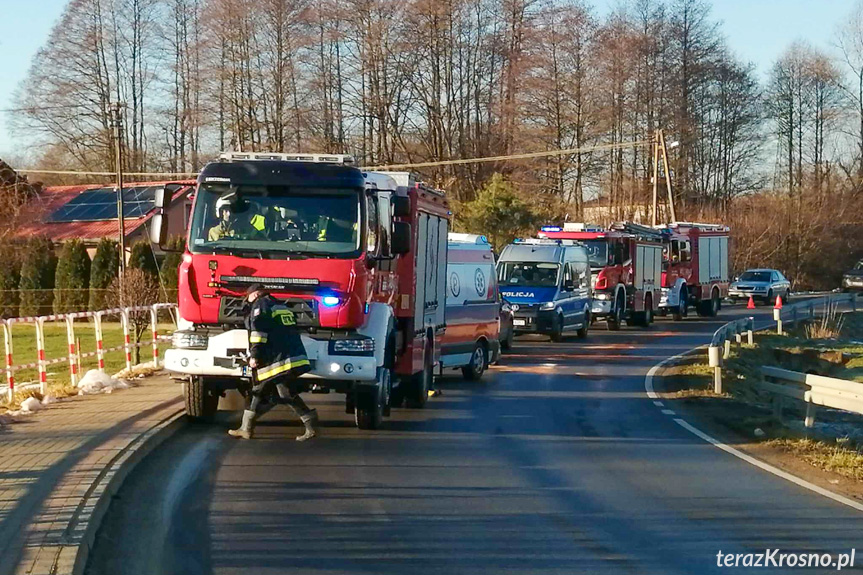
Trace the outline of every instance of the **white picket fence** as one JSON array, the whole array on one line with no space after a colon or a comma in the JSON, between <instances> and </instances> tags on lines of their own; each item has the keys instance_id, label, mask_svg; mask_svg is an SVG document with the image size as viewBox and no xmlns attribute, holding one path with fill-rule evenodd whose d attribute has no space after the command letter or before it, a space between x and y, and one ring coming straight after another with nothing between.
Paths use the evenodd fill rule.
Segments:
<instances>
[{"instance_id":1,"label":"white picket fence","mask_svg":"<svg viewBox=\"0 0 863 575\"><path fill-rule=\"evenodd\" d=\"M78 385L78 369L81 359L96 356L98 363L98 369L104 372L104 358L106 353L123 350L125 354L126 369L131 371L132 363L132 347L152 346L153 366L159 365L158 341L170 339L170 336L159 336L157 328L159 311L168 310L176 326L176 304L168 303L161 303L149 306L118 308L89 312L11 318L0 321L3 330L6 356L6 367L7 393L10 402L16 390L15 373L20 370L36 368L38 370L40 392L47 393L47 368L51 365L68 362L71 384ZM37 361L29 363L15 363L12 333L13 326L22 324L35 326L34 332ZM44 327L46 322L63 322L66 328L68 351L67 356L56 358L47 358L45 350L45 331ZM150 341L131 343L131 313L148 313L150 317L151 336ZM112 316L119 317L123 332L123 345L105 348L103 342L103 319ZM76 320L88 320L88 326L95 330L96 347L94 351L84 352L78 348L76 336ZM84 323L78 323L77 327L83 327Z\"/></svg>"}]
</instances>

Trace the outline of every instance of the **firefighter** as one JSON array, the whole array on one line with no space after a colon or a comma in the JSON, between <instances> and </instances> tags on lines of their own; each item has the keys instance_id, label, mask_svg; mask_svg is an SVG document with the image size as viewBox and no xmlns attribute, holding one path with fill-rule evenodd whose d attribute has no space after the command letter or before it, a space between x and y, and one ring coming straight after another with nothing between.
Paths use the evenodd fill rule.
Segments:
<instances>
[{"instance_id":1,"label":"firefighter","mask_svg":"<svg viewBox=\"0 0 863 575\"><path fill-rule=\"evenodd\" d=\"M241 210L237 210L231 203L231 199L223 197L217 200L216 205L217 224L208 230L208 241L217 241L224 237L247 239L252 239L262 236L265 231L265 217L257 212L244 219L240 214Z\"/></svg>"},{"instance_id":2,"label":"firefighter","mask_svg":"<svg viewBox=\"0 0 863 575\"><path fill-rule=\"evenodd\" d=\"M261 403L277 392L280 402L290 405L301 419L305 428L303 435L296 437L297 441L306 441L316 435L317 412L307 406L295 388L296 378L310 370L310 364L306 356L293 312L267 293L262 285L257 284L250 287L247 292L245 312L245 325L249 335L250 352L249 365L252 369L252 388L247 409L244 411L241 428L227 432L232 436L247 439L252 438L255 421L262 411Z\"/></svg>"}]
</instances>

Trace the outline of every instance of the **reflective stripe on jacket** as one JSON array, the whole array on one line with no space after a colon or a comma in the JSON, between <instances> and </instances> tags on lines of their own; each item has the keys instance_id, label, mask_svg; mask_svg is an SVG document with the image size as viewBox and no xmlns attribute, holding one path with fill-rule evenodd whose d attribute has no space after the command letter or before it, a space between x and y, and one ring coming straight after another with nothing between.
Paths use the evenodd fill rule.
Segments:
<instances>
[{"instance_id":1,"label":"reflective stripe on jacket","mask_svg":"<svg viewBox=\"0 0 863 575\"><path fill-rule=\"evenodd\" d=\"M273 297L267 295L257 299L250 307L245 321L249 336L250 354L256 361L258 366L256 370L258 380L262 381L281 375L298 376L312 369L306 356L304 347L298 330L293 312Z\"/></svg>"}]
</instances>

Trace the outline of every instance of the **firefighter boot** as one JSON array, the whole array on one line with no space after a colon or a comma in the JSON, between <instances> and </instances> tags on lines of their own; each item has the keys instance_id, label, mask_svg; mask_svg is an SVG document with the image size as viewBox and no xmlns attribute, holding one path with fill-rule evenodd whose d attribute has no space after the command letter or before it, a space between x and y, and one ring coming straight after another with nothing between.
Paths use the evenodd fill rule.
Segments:
<instances>
[{"instance_id":1,"label":"firefighter boot","mask_svg":"<svg viewBox=\"0 0 863 575\"><path fill-rule=\"evenodd\" d=\"M312 409L300 417L305 427L305 431L303 435L295 437L297 441L305 441L316 436L316 431L315 426L317 422L318 418L316 410Z\"/></svg>"},{"instance_id":2,"label":"firefighter boot","mask_svg":"<svg viewBox=\"0 0 863 575\"><path fill-rule=\"evenodd\" d=\"M245 439L251 439L253 436L253 432L256 416L256 412L251 410L245 410L243 413L242 423L239 429L235 430L229 430L228 434L234 437Z\"/></svg>"}]
</instances>

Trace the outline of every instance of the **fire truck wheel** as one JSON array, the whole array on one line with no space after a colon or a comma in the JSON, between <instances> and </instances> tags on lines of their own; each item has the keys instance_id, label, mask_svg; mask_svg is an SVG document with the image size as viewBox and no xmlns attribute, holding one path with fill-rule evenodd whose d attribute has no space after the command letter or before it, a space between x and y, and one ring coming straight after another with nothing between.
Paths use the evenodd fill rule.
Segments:
<instances>
[{"instance_id":1,"label":"fire truck wheel","mask_svg":"<svg viewBox=\"0 0 863 575\"><path fill-rule=\"evenodd\" d=\"M182 385L184 390L185 408L186 414L192 421L199 422L205 422L211 420L217 411L219 399L219 395L212 393L206 384L206 379L202 377L192 377Z\"/></svg>"},{"instance_id":2,"label":"fire truck wheel","mask_svg":"<svg viewBox=\"0 0 863 575\"><path fill-rule=\"evenodd\" d=\"M553 323L551 331L549 335L552 342L559 342L563 340L563 319L559 314L555 319Z\"/></svg>"},{"instance_id":3,"label":"fire truck wheel","mask_svg":"<svg viewBox=\"0 0 863 575\"><path fill-rule=\"evenodd\" d=\"M424 355L424 367L422 371L412 376L405 397L406 406L409 408L419 409L424 407L428 398L428 392L432 385L433 371L433 349L431 343L428 343Z\"/></svg>"},{"instance_id":4,"label":"fire truck wheel","mask_svg":"<svg viewBox=\"0 0 863 575\"><path fill-rule=\"evenodd\" d=\"M644 305L645 309L637 315L637 322L641 327L648 328L653 322L653 305L652 298L648 295L645 299Z\"/></svg>"},{"instance_id":5,"label":"fire truck wheel","mask_svg":"<svg viewBox=\"0 0 863 575\"><path fill-rule=\"evenodd\" d=\"M687 296L685 288L681 290L678 307L673 313L673 321L680 321L684 319L687 315L688 311L688 305Z\"/></svg>"},{"instance_id":6,"label":"fire truck wheel","mask_svg":"<svg viewBox=\"0 0 863 575\"><path fill-rule=\"evenodd\" d=\"M480 379L486 368L488 359L485 345L481 342L478 341L471 356L470 363L462 368L462 371L465 379L472 381Z\"/></svg>"},{"instance_id":7,"label":"fire truck wheel","mask_svg":"<svg viewBox=\"0 0 863 575\"><path fill-rule=\"evenodd\" d=\"M610 331L614 331L619 330L623 321L625 309L625 300L621 293L618 293L613 310L607 319L607 326Z\"/></svg>"},{"instance_id":8,"label":"fire truck wheel","mask_svg":"<svg viewBox=\"0 0 863 575\"><path fill-rule=\"evenodd\" d=\"M371 390L360 392L356 398L355 419L358 429L371 430L379 429L384 415L384 406L388 401L389 389L391 382L391 373L389 369L384 366L378 369L378 379L379 385Z\"/></svg>"}]
</instances>

